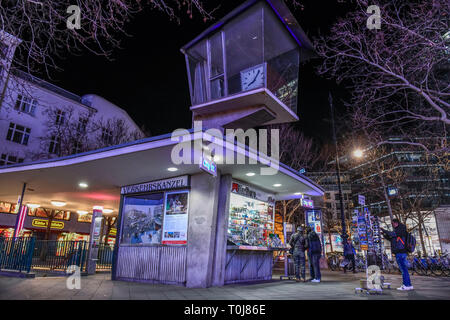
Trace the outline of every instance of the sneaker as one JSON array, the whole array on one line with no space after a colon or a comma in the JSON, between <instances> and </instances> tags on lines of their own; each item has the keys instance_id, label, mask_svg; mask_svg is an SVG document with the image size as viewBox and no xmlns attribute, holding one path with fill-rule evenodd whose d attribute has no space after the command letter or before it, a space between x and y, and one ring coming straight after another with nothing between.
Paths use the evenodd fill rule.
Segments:
<instances>
[{"instance_id":1,"label":"sneaker","mask_svg":"<svg viewBox=\"0 0 450 320\"><path fill-rule=\"evenodd\" d=\"M300 279L298 278L295 279L296 282L300 282Z\"/></svg>"},{"instance_id":2,"label":"sneaker","mask_svg":"<svg viewBox=\"0 0 450 320\"><path fill-rule=\"evenodd\" d=\"M312 280L311 281L311 282L318 283L320 283L320 280L318 279L314 279Z\"/></svg>"},{"instance_id":3,"label":"sneaker","mask_svg":"<svg viewBox=\"0 0 450 320\"><path fill-rule=\"evenodd\" d=\"M408 286L402 285L401 287L397 288L397 290L402 291L406 291L413 290L413 286Z\"/></svg>"}]
</instances>

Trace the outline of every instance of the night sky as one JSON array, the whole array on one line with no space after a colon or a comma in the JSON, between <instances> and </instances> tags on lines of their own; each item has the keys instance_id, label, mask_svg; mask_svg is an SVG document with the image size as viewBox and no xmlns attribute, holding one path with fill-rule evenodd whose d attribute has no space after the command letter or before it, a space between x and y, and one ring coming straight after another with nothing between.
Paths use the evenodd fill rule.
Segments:
<instances>
[{"instance_id":1,"label":"night sky","mask_svg":"<svg viewBox=\"0 0 450 320\"><path fill-rule=\"evenodd\" d=\"M91 93L97 94L125 109L138 125L144 125L154 135L169 133L177 128L191 128L190 100L184 55L178 50L214 22L209 21L205 24L198 14L191 20L187 16L183 16L180 24L169 20L167 16L157 11L149 11L138 15L128 26L127 31L132 37L123 37L122 48L114 52L113 61L87 53L82 56L70 56L59 64L65 71L53 74L52 82L68 90L80 95ZM300 83L298 113L300 120L296 125L308 136L315 137L319 143L331 140L330 124L324 119L329 118L328 92L330 88L335 96L335 106L342 116L343 108L338 98L345 95L345 90L337 87L333 82L319 77L315 72L315 66L321 61L312 61L300 68ZM305 5L303 10L297 9L293 11L300 24L311 40L318 32L327 33L332 23L346 11L346 5L337 1L302 1ZM213 15L219 19L244 1L227 0L219 2L221 8Z\"/></svg>"}]
</instances>

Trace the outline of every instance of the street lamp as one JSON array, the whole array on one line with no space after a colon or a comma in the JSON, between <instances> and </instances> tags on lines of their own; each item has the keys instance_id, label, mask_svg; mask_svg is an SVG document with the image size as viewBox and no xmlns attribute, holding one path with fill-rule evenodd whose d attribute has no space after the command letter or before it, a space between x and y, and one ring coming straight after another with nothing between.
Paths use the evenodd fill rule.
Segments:
<instances>
[{"instance_id":1,"label":"street lamp","mask_svg":"<svg viewBox=\"0 0 450 320\"><path fill-rule=\"evenodd\" d=\"M353 152L353 156L357 158L362 158L363 154L363 151L360 149L355 149Z\"/></svg>"},{"instance_id":2,"label":"street lamp","mask_svg":"<svg viewBox=\"0 0 450 320\"><path fill-rule=\"evenodd\" d=\"M332 124L333 138L335 146L336 168L336 174L337 178L339 195L340 205L341 222L342 232L341 237L344 244L347 240L347 237L345 217L342 191L340 175L340 169L338 151L336 135L334 116L334 112L332 100L331 92L329 92L329 100Z\"/></svg>"}]
</instances>

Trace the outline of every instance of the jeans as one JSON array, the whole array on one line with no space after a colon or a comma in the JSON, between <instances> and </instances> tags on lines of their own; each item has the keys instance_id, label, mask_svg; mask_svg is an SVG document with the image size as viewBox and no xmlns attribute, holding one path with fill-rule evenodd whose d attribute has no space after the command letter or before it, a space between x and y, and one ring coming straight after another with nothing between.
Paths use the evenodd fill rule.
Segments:
<instances>
[{"instance_id":1,"label":"jeans","mask_svg":"<svg viewBox=\"0 0 450 320\"><path fill-rule=\"evenodd\" d=\"M411 286L410 276L409 275L406 258L407 258L407 254L405 253L397 253L395 255L397 263L401 271L403 280L403 285L406 286Z\"/></svg>"},{"instance_id":2,"label":"jeans","mask_svg":"<svg viewBox=\"0 0 450 320\"><path fill-rule=\"evenodd\" d=\"M356 270L355 265L355 259L354 255L346 255L345 258L351 262L353 268L353 272L357 271ZM344 267L344 271L345 273L348 267L349 267L350 263L348 264Z\"/></svg>"},{"instance_id":3,"label":"jeans","mask_svg":"<svg viewBox=\"0 0 450 320\"><path fill-rule=\"evenodd\" d=\"M295 274L297 279L299 279L300 277L300 272L301 274L301 278L302 278L305 279L306 275L305 266L306 262L305 257L304 255L294 255L293 258L294 258L295 270Z\"/></svg>"},{"instance_id":4,"label":"jeans","mask_svg":"<svg viewBox=\"0 0 450 320\"><path fill-rule=\"evenodd\" d=\"M320 264L320 260L321 254L312 254L308 253L309 262L310 268L310 274L312 279L322 280L321 279Z\"/></svg>"}]
</instances>

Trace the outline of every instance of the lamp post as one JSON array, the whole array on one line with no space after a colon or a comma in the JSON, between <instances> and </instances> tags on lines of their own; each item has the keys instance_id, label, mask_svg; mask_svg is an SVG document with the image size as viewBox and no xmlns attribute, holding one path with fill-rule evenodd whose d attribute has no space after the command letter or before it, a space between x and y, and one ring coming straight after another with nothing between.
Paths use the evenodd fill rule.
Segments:
<instances>
[{"instance_id":1,"label":"lamp post","mask_svg":"<svg viewBox=\"0 0 450 320\"><path fill-rule=\"evenodd\" d=\"M342 189L341 185L339 160L337 143L335 125L334 116L334 112L332 99L331 92L329 92L329 100L331 116L332 128L333 138L335 146L336 168L336 173L338 185L338 189L339 193L341 221L342 232L341 236L344 244L346 240L347 242L347 237L345 217Z\"/></svg>"}]
</instances>

